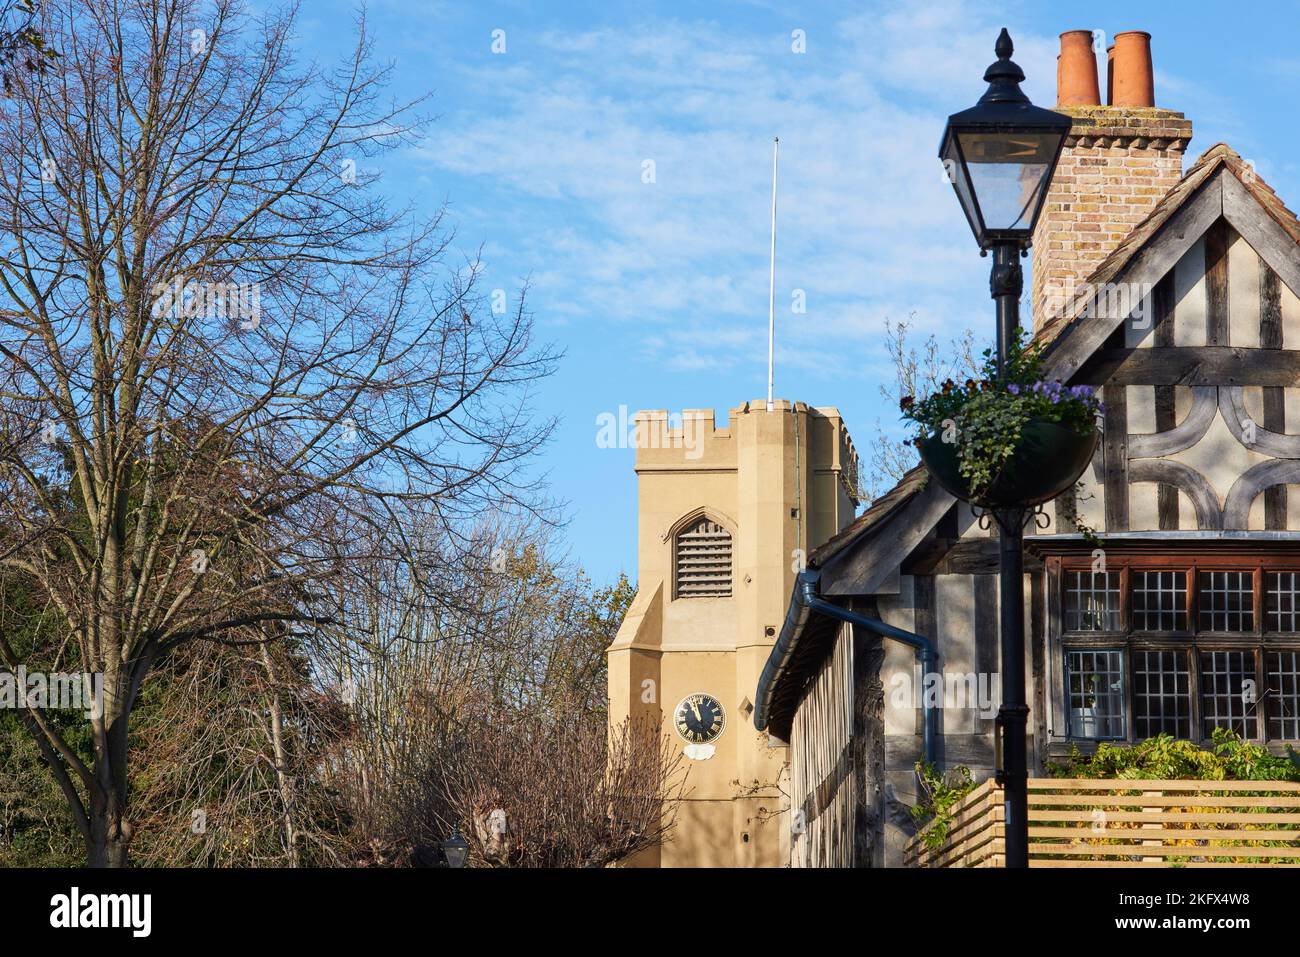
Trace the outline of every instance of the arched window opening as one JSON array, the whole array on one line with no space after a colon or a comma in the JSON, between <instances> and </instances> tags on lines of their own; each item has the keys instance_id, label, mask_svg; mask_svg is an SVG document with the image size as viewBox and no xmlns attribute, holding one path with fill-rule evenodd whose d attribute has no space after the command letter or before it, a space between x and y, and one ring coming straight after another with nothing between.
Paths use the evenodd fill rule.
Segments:
<instances>
[{"instance_id":1,"label":"arched window opening","mask_svg":"<svg viewBox=\"0 0 1300 957\"><path fill-rule=\"evenodd\" d=\"M706 517L701 517L680 531L674 540L675 558L675 594L677 598L730 597L732 585L732 545L730 533L721 525Z\"/></svg>"}]
</instances>

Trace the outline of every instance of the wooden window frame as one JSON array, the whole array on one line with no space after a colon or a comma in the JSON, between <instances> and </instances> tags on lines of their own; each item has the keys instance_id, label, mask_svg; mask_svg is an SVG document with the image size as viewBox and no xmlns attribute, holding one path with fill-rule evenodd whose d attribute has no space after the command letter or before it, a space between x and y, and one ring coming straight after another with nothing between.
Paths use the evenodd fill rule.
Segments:
<instances>
[{"instance_id":1,"label":"wooden window frame","mask_svg":"<svg viewBox=\"0 0 1300 957\"><path fill-rule=\"evenodd\" d=\"M1266 551L1254 542L1250 551L1161 551L1106 547L1106 571L1120 571L1120 631L1065 631L1067 572L1093 570L1094 560L1091 552L1065 552L1043 556L1048 594L1045 625L1050 684L1048 722L1048 745L1096 745L1104 741L1137 742L1133 691L1134 651L1183 651L1187 667L1191 740L1205 746L1210 740L1203 737L1201 653L1220 651L1249 651L1253 658L1256 686L1261 692L1253 707L1251 741L1277 750L1298 739L1269 738L1266 654L1271 651L1300 651L1300 631L1271 631L1266 616L1267 575L1271 572L1300 572L1300 551ZM1067 652L1104 649L1123 649L1125 739L1073 738L1070 733L1068 690L1065 679ZM1186 571L1187 602L1186 629L1174 631L1133 631L1132 626L1132 571ZM1217 571L1251 571L1253 630L1236 632L1201 631L1199 574Z\"/></svg>"}]
</instances>

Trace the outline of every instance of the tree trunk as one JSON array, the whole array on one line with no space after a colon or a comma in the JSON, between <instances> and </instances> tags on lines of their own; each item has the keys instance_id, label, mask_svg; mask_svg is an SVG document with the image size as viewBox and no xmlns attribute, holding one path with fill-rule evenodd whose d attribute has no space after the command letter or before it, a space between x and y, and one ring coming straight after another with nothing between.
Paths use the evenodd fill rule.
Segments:
<instances>
[{"instance_id":1,"label":"tree trunk","mask_svg":"<svg viewBox=\"0 0 1300 957\"><path fill-rule=\"evenodd\" d=\"M110 803L96 800L92 804L89 815L91 827L91 835L87 842L87 866L94 868L124 868L129 866L130 824L125 820L125 808L109 808Z\"/></svg>"},{"instance_id":2,"label":"tree trunk","mask_svg":"<svg viewBox=\"0 0 1300 957\"><path fill-rule=\"evenodd\" d=\"M128 724L134 693L129 672L111 662L104 675L102 716L91 720L95 759L87 812L87 864L91 867L129 867L129 847L133 832L128 816L127 764L128 760Z\"/></svg>"},{"instance_id":3,"label":"tree trunk","mask_svg":"<svg viewBox=\"0 0 1300 957\"><path fill-rule=\"evenodd\" d=\"M293 816L294 800L294 783L288 772L289 755L284 739L280 689L274 665L267 646L264 642L260 647L261 658L269 679L271 736L277 785L281 801L281 820L282 838L289 860L289 866L297 868L300 864L298 844Z\"/></svg>"}]
</instances>

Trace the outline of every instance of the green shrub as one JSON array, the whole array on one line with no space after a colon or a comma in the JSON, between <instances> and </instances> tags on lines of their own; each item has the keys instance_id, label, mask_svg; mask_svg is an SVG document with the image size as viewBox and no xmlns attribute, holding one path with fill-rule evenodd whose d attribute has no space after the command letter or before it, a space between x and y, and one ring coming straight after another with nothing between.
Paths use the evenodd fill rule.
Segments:
<instances>
[{"instance_id":1,"label":"green shrub","mask_svg":"<svg viewBox=\"0 0 1300 957\"><path fill-rule=\"evenodd\" d=\"M1275 755L1263 746L1243 740L1235 732L1225 729L1214 729L1211 749L1204 749L1189 741L1162 734L1130 746L1102 742L1092 756L1082 755L1075 745L1063 764L1048 762L1048 772L1051 776L1095 779L1300 781L1300 755L1288 744L1286 756Z\"/></svg>"},{"instance_id":2,"label":"green shrub","mask_svg":"<svg viewBox=\"0 0 1300 957\"><path fill-rule=\"evenodd\" d=\"M921 802L911 808L911 813L919 828L932 821L932 825L922 835L927 849L936 850L946 841L952 821L951 812L953 807L976 787L970 768L963 765L955 767L945 774L932 763L918 761L915 767L923 792Z\"/></svg>"}]
</instances>

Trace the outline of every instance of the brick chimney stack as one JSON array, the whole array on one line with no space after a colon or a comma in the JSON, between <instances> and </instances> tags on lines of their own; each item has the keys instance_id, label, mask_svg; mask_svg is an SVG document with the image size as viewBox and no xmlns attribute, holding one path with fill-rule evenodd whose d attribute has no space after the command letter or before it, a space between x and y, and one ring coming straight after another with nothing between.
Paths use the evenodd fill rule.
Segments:
<instances>
[{"instance_id":1,"label":"brick chimney stack","mask_svg":"<svg viewBox=\"0 0 1300 957\"><path fill-rule=\"evenodd\" d=\"M1134 30L1116 35L1107 64L1109 105L1099 105L1097 66L1090 33L1086 54L1083 50L1083 31L1068 31L1061 35L1062 50L1058 68L1058 110L1074 119L1033 238L1031 303L1035 331L1054 308L1075 290L1182 177L1184 152L1192 134L1192 123L1181 113L1155 107L1149 34Z\"/></svg>"}]
</instances>

